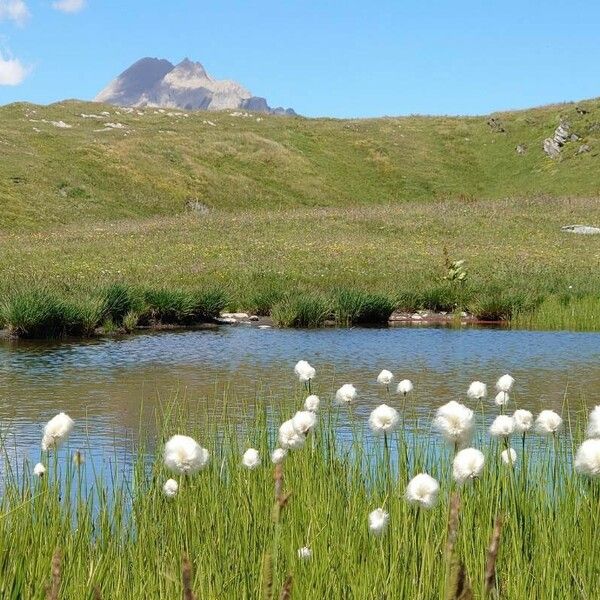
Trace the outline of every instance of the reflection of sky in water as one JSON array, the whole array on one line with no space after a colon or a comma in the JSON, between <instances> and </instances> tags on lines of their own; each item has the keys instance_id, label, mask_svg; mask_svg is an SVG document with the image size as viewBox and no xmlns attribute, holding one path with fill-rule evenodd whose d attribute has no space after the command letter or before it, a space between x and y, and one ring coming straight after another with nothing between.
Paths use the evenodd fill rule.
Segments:
<instances>
[{"instance_id":1,"label":"reflection of sky in water","mask_svg":"<svg viewBox=\"0 0 600 600\"><path fill-rule=\"evenodd\" d=\"M508 371L517 379L514 400L533 411L548 407L560 409L566 389L572 405L600 403L600 335L562 332L554 333L477 329L459 330L426 328L287 330L261 330L239 326L214 330L144 334L125 338L61 344L17 342L0 344L0 420L4 437L11 453L37 461L42 423L62 409L79 422L70 444L72 448L88 448L99 461L127 461L126 455L135 442L140 425L150 434L153 430L155 408L176 394L197 403L200 418L218 419L223 405L218 401L228 389L230 416L243 418L245 400L257 398L290 414L300 405L303 394L293 375L293 364L303 357L317 368L316 390L326 405L338 385L352 381L360 391L360 402L355 413L362 418L377 404L387 399L384 391L375 384L375 377L382 368L390 369L399 378L408 377L416 383L411 409L424 427L432 410L449 399L463 399L469 382L476 378L488 383L491 394L496 377ZM400 403L395 395L389 403Z\"/></svg>"}]
</instances>

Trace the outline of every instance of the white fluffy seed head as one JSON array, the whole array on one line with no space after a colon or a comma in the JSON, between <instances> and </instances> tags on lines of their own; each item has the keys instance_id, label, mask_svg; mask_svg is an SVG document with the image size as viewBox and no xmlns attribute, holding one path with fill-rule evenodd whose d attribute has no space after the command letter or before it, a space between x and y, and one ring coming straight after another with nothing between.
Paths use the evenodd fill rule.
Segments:
<instances>
[{"instance_id":1,"label":"white fluffy seed head","mask_svg":"<svg viewBox=\"0 0 600 600\"><path fill-rule=\"evenodd\" d=\"M179 486L177 482L173 479L168 479L163 486L163 494L168 498L172 498L176 496L178 492Z\"/></svg>"},{"instance_id":2,"label":"white fluffy seed head","mask_svg":"<svg viewBox=\"0 0 600 600\"><path fill-rule=\"evenodd\" d=\"M33 472L35 476L40 477L40 478L44 476L46 472L46 469L42 463L37 463L34 467Z\"/></svg>"},{"instance_id":3,"label":"white fluffy seed head","mask_svg":"<svg viewBox=\"0 0 600 600\"><path fill-rule=\"evenodd\" d=\"M369 530L375 535L382 535L386 530L388 525L389 519L389 515L386 511L381 508L377 508L369 514L368 518L369 526Z\"/></svg>"},{"instance_id":4,"label":"white fluffy seed head","mask_svg":"<svg viewBox=\"0 0 600 600\"><path fill-rule=\"evenodd\" d=\"M507 415L498 415L494 420L490 428L490 433L493 437L502 438L506 438L510 436L514 431L514 421L512 417Z\"/></svg>"},{"instance_id":5,"label":"white fluffy seed head","mask_svg":"<svg viewBox=\"0 0 600 600\"><path fill-rule=\"evenodd\" d=\"M392 382L394 377L392 373L388 370L382 370L377 377L377 381L380 385L389 386Z\"/></svg>"},{"instance_id":6,"label":"white fluffy seed head","mask_svg":"<svg viewBox=\"0 0 600 600\"><path fill-rule=\"evenodd\" d=\"M536 420L536 430L543 435L551 435L555 434L560 430L562 423L562 418L554 411L548 410L541 411Z\"/></svg>"},{"instance_id":7,"label":"white fluffy seed head","mask_svg":"<svg viewBox=\"0 0 600 600\"><path fill-rule=\"evenodd\" d=\"M286 450L291 449L295 450L301 448L304 444L306 439L304 435L299 434L294 427L292 419L290 419L282 424L279 429L278 439L282 448Z\"/></svg>"},{"instance_id":8,"label":"white fluffy seed head","mask_svg":"<svg viewBox=\"0 0 600 600\"><path fill-rule=\"evenodd\" d=\"M516 409L513 414L513 418L515 425L515 431L522 434L528 432L533 426L534 421L533 419L533 415L530 411L522 409Z\"/></svg>"},{"instance_id":9,"label":"white fluffy seed head","mask_svg":"<svg viewBox=\"0 0 600 600\"><path fill-rule=\"evenodd\" d=\"M597 406L590 412L587 430L587 436L590 438L600 438L600 406Z\"/></svg>"},{"instance_id":10,"label":"white fluffy seed head","mask_svg":"<svg viewBox=\"0 0 600 600\"><path fill-rule=\"evenodd\" d=\"M273 464L278 464L282 462L285 458L287 454L287 450L286 450L282 448L277 448L272 452L271 456L271 460Z\"/></svg>"},{"instance_id":11,"label":"white fluffy seed head","mask_svg":"<svg viewBox=\"0 0 600 600\"><path fill-rule=\"evenodd\" d=\"M293 369L300 382L307 382L311 380L315 377L316 373L315 369L305 360L299 360Z\"/></svg>"},{"instance_id":12,"label":"white fluffy seed head","mask_svg":"<svg viewBox=\"0 0 600 600\"><path fill-rule=\"evenodd\" d=\"M467 407L455 401L451 401L438 409L434 421L434 426L443 436L449 443L463 445L469 441L472 433L474 422L474 418L473 411Z\"/></svg>"},{"instance_id":13,"label":"white fluffy seed head","mask_svg":"<svg viewBox=\"0 0 600 600\"><path fill-rule=\"evenodd\" d=\"M405 396L412 392L414 387L412 382L407 379L403 379L405 380L400 381L397 386L397 393L402 395Z\"/></svg>"},{"instance_id":14,"label":"white fluffy seed head","mask_svg":"<svg viewBox=\"0 0 600 600\"><path fill-rule=\"evenodd\" d=\"M305 561L309 560L312 556L312 551L309 547L305 546L298 549L297 553L300 560Z\"/></svg>"},{"instance_id":15,"label":"white fluffy seed head","mask_svg":"<svg viewBox=\"0 0 600 600\"><path fill-rule=\"evenodd\" d=\"M256 468L261 464L260 456L258 450L253 448L249 448L244 452L242 459L242 465L246 468L251 470Z\"/></svg>"},{"instance_id":16,"label":"white fluffy seed head","mask_svg":"<svg viewBox=\"0 0 600 600\"><path fill-rule=\"evenodd\" d=\"M165 446L164 453L164 462L166 467L170 470L178 474L191 475L205 468L209 461L209 451L201 447L193 438L182 435L174 435L168 441Z\"/></svg>"},{"instance_id":17,"label":"white fluffy seed head","mask_svg":"<svg viewBox=\"0 0 600 600\"><path fill-rule=\"evenodd\" d=\"M472 399L475 399L479 400L487 396L487 388L486 384L479 381L473 381L470 385L467 392L467 396Z\"/></svg>"},{"instance_id":18,"label":"white fluffy seed head","mask_svg":"<svg viewBox=\"0 0 600 600\"><path fill-rule=\"evenodd\" d=\"M351 384L343 384L336 392L335 397L336 401L340 404L350 404L356 401L357 395L357 391L355 387Z\"/></svg>"},{"instance_id":19,"label":"white fluffy seed head","mask_svg":"<svg viewBox=\"0 0 600 600\"><path fill-rule=\"evenodd\" d=\"M436 504L439 490L439 483L432 477L426 473L422 473L417 475L408 483L405 494L407 501L412 504L428 509L432 508Z\"/></svg>"},{"instance_id":20,"label":"white fluffy seed head","mask_svg":"<svg viewBox=\"0 0 600 600\"><path fill-rule=\"evenodd\" d=\"M455 457L453 463L453 477L459 484L463 484L480 476L484 467L485 459L483 453L476 449L472 448L467 448L458 452Z\"/></svg>"},{"instance_id":21,"label":"white fluffy seed head","mask_svg":"<svg viewBox=\"0 0 600 600\"><path fill-rule=\"evenodd\" d=\"M588 439L582 443L577 452L575 459L575 469L582 474L591 477L596 477L600 476L600 439Z\"/></svg>"},{"instance_id":22,"label":"white fluffy seed head","mask_svg":"<svg viewBox=\"0 0 600 600\"><path fill-rule=\"evenodd\" d=\"M516 451L512 448L510 448L502 451L501 455L501 459L504 464L508 466L512 466L516 463L517 457Z\"/></svg>"},{"instance_id":23,"label":"white fluffy seed head","mask_svg":"<svg viewBox=\"0 0 600 600\"><path fill-rule=\"evenodd\" d=\"M298 411L292 419L292 423L295 430L298 434L305 436L315 427L317 420L316 414L311 411Z\"/></svg>"},{"instance_id":24,"label":"white fluffy seed head","mask_svg":"<svg viewBox=\"0 0 600 600\"><path fill-rule=\"evenodd\" d=\"M398 413L394 408L382 403L371 412L369 419L369 425L374 433L379 434L390 433L397 429L400 421L400 417Z\"/></svg>"},{"instance_id":25,"label":"white fluffy seed head","mask_svg":"<svg viewBox=\"0 0 600 600\"><path fill-rule=\"evenodd\" d=\"M504 406L509 403L510 398L508 392L503 391L499 391L495 397L494 401L497 406Z\"/></svg>"},{"instance_id":26,"label":"white fluffy seed head","mask_svg":"<svg viewBox=\"0 0 600 600\"><path fill-rule=\"evenodd\" d=\"M52 449L58 449L68 437L74 426L74 422L66 413L61 412L50 420L44 427L42 442L42 450L46 451Z\"/></svg>"},{"instance_id":27,"label":"white fluffy seed head","mask_svg":"<svg viewBox=\"0 0 600 600\"><path fill-rule=\"evenodd\" d=\"M498 379L496 383L496 391L508 393L511 391L515 381L513 377L509 374L505 374Z\"/></svg>"},{"instance_id":28,"label":"white fluffy seed head","mask_svg":"<svg viewBox=\"0 0 600 600\"><path fill-rule=\"evenodd\" d=\"M305 410L315 412L318 410L320 403L320 398L316 395L312 394L307 397L305 401L304 406Z\"/></svg>"}]
</instances>

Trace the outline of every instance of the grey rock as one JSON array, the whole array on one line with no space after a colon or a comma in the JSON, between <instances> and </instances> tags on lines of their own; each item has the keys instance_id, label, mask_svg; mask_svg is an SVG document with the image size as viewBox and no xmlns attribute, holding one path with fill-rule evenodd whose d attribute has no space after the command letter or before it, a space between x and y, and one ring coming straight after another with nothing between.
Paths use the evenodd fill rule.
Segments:
<instances>
[{"instance_id":1,"label":"grey rock","mask_svg":"<svg viewBox=\"0 0 600 600\"><path fill-rule=\"evenodd\" d=\"M234 324L238 322L236 318L230 317L219 317L221 318L216 318L215 321L220 324Z\"/></svg>"},{"instance_id":2,"label":"grey rock","mask_svg":"<svg viewBox=\"0 0 600 600\"><path fill-rule=\"evenodd\" d=\"M546 154L551 158L557 158L560 154L560 147L558 143L552 138L546 138L543 143L543 149Z\"/></svg>"},{"instance_id":3,"label":"grey rock","mask_svg":"<svg viewBox=\"0 0 600 600\"><path fill-rule=\"evenodd\" d=\"M256 315L251 315L248 319L253 322L259 321L261 319Z\"/></svg>"},{"instance_id":4,"label":"grey rock","mask_svg":"<svg viewBox=\"0 0 600 600\"><path fill-rule=\"evenodd\" d=\"M273 328L269 325L260 325L259 324L258 329L268 329Z\"/></svg>"},{"instance_id":5,"label":"grey rock","mask_svg":"<svg viewBox=\"0 0 600 600\"><path fill-rule=\"evenodd\" d=\"M579 234L590 235L596 234L600 234L600 228L592 226L586 225L569 225L561 227L561 231Z\"/></svg>"},{"instance_id":6,"label":"grey rock","mask_svg":"<svg viewBox=\"0 0 600 600\"><path fill-rule=\"evenodd\" d=\"M591 149L591 147L587 144L582 144L579 148L577 152L577 154L581 154L589 152Z\"/></svg>"},{"instance_id":7,"label":"grey rock","mask_svg":"<svg viewBox=\"0 0 600 600\"><path fill-rule=\"evenodd\" d=\"M516 146L516 150L517 154L522 155L526 153L527 147L526 145L520 144Z\"/></svg>"},{"instance_id":8,"label":"grey rock","mask_svg":"<svg viewBox=\"0 0 600 600\"><path fill-rule=\"evenodd\" d=\"M569 139L570 135L570 127L569 123L565 122L561 122L555 130L553 138L556 143L560 146L564 145L565 142Z\"/></svg>"},{"instance_id":9,"label":"grey rock","mask_svg":"<svg viewBox=\"0 0 600 600\"><path fill-rule=\"evenodd\" d=\"M140 107L173 108L184 110L215 110L244 109L258 112L282 115L295 115L294 110L280 108L272 109L264 98L254 96L244 87L235 81L215 79L208 74L201 63L185 59L175 66L165 59L145 58L135 63L116 78L96 96L95 101L126 107Z\"/></svg>"},{"instance_id":10,"label":"grey rock","mask_svg":"<svg viewBox=\"0 0 600 600\"><path fill-rule=\"evenodd\" d=\"M580 139L578 135L574 133L572 133L569 138L569 141L578 141Z\"/></svg>"}]
</instances>

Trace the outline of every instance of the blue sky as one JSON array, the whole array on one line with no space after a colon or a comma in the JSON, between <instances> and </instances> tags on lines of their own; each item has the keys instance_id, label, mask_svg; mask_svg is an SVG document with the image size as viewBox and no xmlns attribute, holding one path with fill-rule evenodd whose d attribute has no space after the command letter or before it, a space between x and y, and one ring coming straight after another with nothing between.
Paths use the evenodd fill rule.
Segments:
<instances>
[{"instance_id":1,"label":"blue sky","mask_svg":"<svg viewBox=\"0 0 600 600\"><path fill-rule=\"evenodd\" d=\"M303 115L349 117L412 114L473 114L600 96L600 3L511 0L500 3L454 0L421 2L383 1L372 3L354 0L322 2L266 1L261 2L172 0L168 2L133 0L0 0L0 104L21 100L44 103L72 97L90 99L115 76L142 56L156 56L177 62L186 57L202 62L212 76L237 80L257 95L266 97L271 105L291 106Z\"/></svg>"}]
</instances>

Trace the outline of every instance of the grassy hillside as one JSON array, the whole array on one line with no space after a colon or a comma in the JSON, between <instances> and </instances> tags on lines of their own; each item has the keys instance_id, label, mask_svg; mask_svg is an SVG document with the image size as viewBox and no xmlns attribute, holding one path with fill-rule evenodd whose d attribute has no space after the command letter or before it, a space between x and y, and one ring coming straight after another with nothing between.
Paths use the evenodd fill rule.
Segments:
<instances>
[{"instance_id":1,"label":"grassy hillside","mask_svg":"<svg viewBox=\"0 0 600 600\"><path fill-rule=\"evenodd\" d=\"M341 323L361 322L348 313L385 314L390 307L407 309L468 310L484 318L515 318L520 324L549 327L600 329L600 236L579 236L560 232L561 225L583 223L600 226L600 100L501 114L470 118L420 117L344 120L235 116L227 113L131 112L91 103L67 102L47 107L18 104L0 108L0 321L12 325L33 311L41 320L62 310L85 321L69 330L88 330L106 319L106 289L118 281L131 290L128 324L152 315L183 315L183 321L207 308L197 303L208 291L230 308L270 313L283 325L317 324L333 314ZM542 142L564 118L581 139L567 143L557 161L542 152ZM464 283L446 281L446 259L465 259L468 276ZM55 298L53 309L36 307L21 294L41 289ZM588 144L590 152L577 153L582 144ZM516 153L517 144L527 147L524 154Z\"/></svg>"},{"instance_id":2,"label":"grassy hillside","mask_svg":"<svg viewBox=\"0 0 600 600\"><path fill-rule=\"evenodd\" d=\"M600 188L600 100L493 115L499 126L489 126L489 118L418 117L347 120L231 116L227 113L159 113L153 109L126 114L121 110L93 103L67 102L45 107L18 103L0 108L0 227L6 230L47 228L50 224L182 214L193 201L215 209L239 211L248 209L305 206L355 206L453 198L485 199L539 196L597 196ZM551 135L562 117L583 140L566 144L560 160L550 160L542 151L542 139ZM577 151L586 142L592 152L577 155ZM522 156L514 150L520 143L528 148ZM64 122L71 128L59 128L46 121ZM122 129L107 129L105 123L122 124ZM101 118L83 118L81 114L95 114ZM575 109L583 107L588 112L582 115Z\"/></svg>"}]
</instances>

